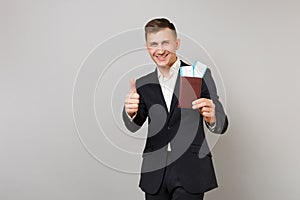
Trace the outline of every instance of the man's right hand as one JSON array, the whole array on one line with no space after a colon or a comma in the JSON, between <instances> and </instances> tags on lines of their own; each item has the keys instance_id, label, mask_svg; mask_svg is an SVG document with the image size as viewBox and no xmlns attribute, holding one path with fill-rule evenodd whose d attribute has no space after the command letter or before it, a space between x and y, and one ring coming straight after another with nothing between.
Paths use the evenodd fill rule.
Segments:
<instances>
[{"instance_id":1,"label":"man's right hand","mask_svg":"<svg viewBox=\"0 0 300 200\"><path fill-rule=\"evenodd\" d=\"M132 117L136 114L138 110L139 100L139 94L137 92L135 83L134 79L131 79L130 82L130 91L127 95L125 99L125 109L129 116Z\"/></svg>"}]
</instances>

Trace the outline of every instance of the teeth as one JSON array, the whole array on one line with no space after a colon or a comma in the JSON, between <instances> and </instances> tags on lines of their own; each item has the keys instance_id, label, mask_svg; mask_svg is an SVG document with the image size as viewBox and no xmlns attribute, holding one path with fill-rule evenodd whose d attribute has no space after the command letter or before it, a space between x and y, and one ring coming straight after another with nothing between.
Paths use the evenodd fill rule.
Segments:
<instances>
[{"instance_id":1,"label":"teeth","mask_svg":"<svg viewBox=\"0 0 300 200\"><path fill-rule=\"evenodd\" d=\"M165 56L161 56L157 57L159 60L164 60L165 58Z\"/></svg>"},{"instance_id":2,"label":"teeth","mask_svg":"<svg viewBox=\"0 0 300 200\"><path fill-rule=\"evenodd\" d=\"M157 58L163 58L167 57L168 54L163 55L157 56Z\"/></svg>"}]
</instances>

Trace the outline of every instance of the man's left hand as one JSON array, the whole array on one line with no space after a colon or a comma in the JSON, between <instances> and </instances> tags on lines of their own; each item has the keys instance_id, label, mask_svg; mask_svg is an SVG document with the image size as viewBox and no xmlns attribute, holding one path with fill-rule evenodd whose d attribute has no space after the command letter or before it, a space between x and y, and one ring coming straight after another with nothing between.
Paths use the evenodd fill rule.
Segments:
<instances>
[{"instance_id":1,"label":"man's left hand","mask_svg":"<svg viewBox=\"0 0 300 200\"><path fill-rule=\"evenodd\" d=\"M204 118L205 121L210 124L216 123L215 109L215 105L211 99L204 98L200 98L192 102L192 108L195 109L199 109L200 113Z\"/></svg>"}]
</instances>

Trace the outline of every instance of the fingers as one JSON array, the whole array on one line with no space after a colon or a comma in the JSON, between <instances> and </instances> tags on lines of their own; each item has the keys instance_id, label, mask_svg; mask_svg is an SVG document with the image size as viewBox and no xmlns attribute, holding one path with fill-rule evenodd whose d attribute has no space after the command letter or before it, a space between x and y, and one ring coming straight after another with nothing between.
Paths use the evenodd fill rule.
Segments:
<instances>
[{"instance_id":1,"label":"fingers","mask_svg":"<svg viewBox=\"0 0 300 200\"><path fill-rule=\"evenodd\" d=\"M125 99L125 104L138 104L139 102L139 94L137 93L131 93L127 94L127 95Z\"/></svg>"},{"instance_id":2,"label":"fingers","mask_svg":"<svg viewBox=\"0 0 300 200\"><path fill-rule=\"evenodd\" d=\"M199 109L200 113L203 117L214 117L215 115L215 109L211 107L203 107Z\"/></svg>"},{"instance_id":3,"label":"fingers","mask_svg":"<svg viewBox=\"0 0 300 200\"><path fill-rule=\"evenodd\" d=\"M195 109L208 108L206 107L211 108L214 110L215 108L215 106L212 100L211 99L201 98L199 99L198 99L192 102L192 108Z\"/></svg>"},{"instance_id":4,"label":"fingers","mask_svg":"<svg viewBox=\"0 0 300 200\"><path fill-rule=\"evenodd\" d=\"M192 102L192 108L195 109L199 109L200 113L204 118L209 119L214 118L215 116L215 105L211 99L201 98Z\"/></svg>"},{"instance_id":5,"label":"fingers","mask_svg":"<svg viewBox=\"0 0 300 200\"><path fill-rule=\"evenodd\" d=\"M132 79L130 81L130 91L127 95L125 99L124 105L125 103L125 109L127 113L131 116L132 116L138 111L139 99L140 96L139 95L137 92L136 88L135 81L136 80Z\"/></svg>"},{"instance_id":6,"label":"fingers","mask_svg":"<svg viewBox=\"0 0 300 200\"><path fill-rule=\"evenodd\" d=\"M130 78L130 89L132 93L136 93L137 92L135 82L136 81L132 78L131 80Z\"/></svg>"},{"instance_id":7,"label":"fingers","mask_svg":"<svg viewBox=\"0 0 300 200\"><path fill-rule=\"evenodd\" d=\"M201 112L204 112L202 113L207 112L212 112L215 110L211 107L203 107L201 108Z\"/></svg>"},{"instance_id":8,"label":"fingers","mask_svg":"<svg viewBox=\"0 0 300 200\"><path fill-rule=\"evenodd\" d=\"M200 114L204 117L206 118L210 118L215 117L215 112L213 111L206 111L200 110Z\"/></svg>"},{"instance_id":9,"label":"fingers","mask_svg":"<svg viewBox=\"0 0 300 200\"><path fill-rule=\"evenodd\" d=\"M138 110L139 102L139 98L131 98L131 96L134 96L139 94L136 93L131 94L127 95L126 99L125 100L125 108L126 112L130 115L135 114ZM140 96L136 96L138 97Z\"/></svg>"},{"instance_id":10,"label":"fingers","mask_svg":"<svg viewBox=\"0 0 300 200\"><path fill-rule=\"evenodd\" d=\"M126 98L131 99L139 99L139 95L140 94L131 92L127 94Z\"/></svg>"}]
</instances>

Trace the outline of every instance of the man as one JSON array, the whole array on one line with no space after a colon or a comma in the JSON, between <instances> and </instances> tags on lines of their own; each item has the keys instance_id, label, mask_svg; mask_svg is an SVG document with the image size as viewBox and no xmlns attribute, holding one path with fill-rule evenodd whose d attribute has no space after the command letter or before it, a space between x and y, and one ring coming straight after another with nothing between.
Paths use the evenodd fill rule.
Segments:
<instances>
[{"instance_id":1,"label":"man","mask_svg":"<svg viewBox=\"0 0 300 200\"><path fill-rule=\"evenodd\" d=\"M210 151L205 138L204 129L204 123L212 133L222 134L226 131L228 124L227 117L217 95L217 90L209 69L206 72L202 80L201 91L201 96L192 102L191 108L180 108L178 105L179 89L180 81L179 68L187 65L177 57L176 52L180 45L174 25L165 18L150 20L145 26L146 47L149 54L157 66L155 71L135 81L131 79L130 84L131 89L126 97L123 113L123 120L126 127L133 132L137 131L148 118L148 131L146 143L144 150L140 186L145 193L146 200L199 200L203 198L205 192L217 187L217 183L215 175Z\"/></svg>"}]
</instances>

